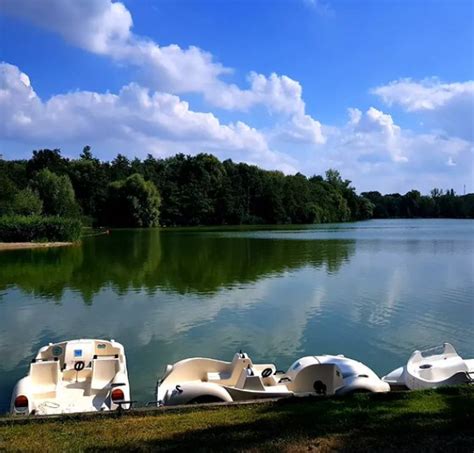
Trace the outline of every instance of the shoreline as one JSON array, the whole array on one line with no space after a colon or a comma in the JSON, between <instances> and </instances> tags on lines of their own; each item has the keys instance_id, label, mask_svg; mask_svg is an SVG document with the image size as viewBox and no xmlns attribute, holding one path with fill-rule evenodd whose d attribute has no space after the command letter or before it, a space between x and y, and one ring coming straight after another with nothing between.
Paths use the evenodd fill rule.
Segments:
<instances>
[{"instance_id":1,"label":"shoreline","mask_svg":"<svg viewBox=\"0 0 474 453\"><path fill-rule=\"evenodd\" d=\"M56 416L15 418L11 416L0 417L0 450L86 451L90 450L147 451L163 450L184 451L245 451L284 451L288 452L307 451L324 452L333 451L362 452L373 450L390 452L415 450L444 452L450 450L471 451L474 439L472 428L474 389L471 385L438 389L380 394L361 394L348 397L296 398L228 405L197 405L162 408L137 409L129 412L100 412L92 414L67 414Z\"/></svg>"},{"instance_id":2,"label":"shoreline","mask_svg":"<svg viewBox=\"0 0 474 453\"><path fill-rule=\"evenodd\" d=\"M0 242L0 251L7 250L32 249L42 248L63 247L70 246L80 243L78 242L14 242L8 243Z\"/></svg>"}]
</instances>

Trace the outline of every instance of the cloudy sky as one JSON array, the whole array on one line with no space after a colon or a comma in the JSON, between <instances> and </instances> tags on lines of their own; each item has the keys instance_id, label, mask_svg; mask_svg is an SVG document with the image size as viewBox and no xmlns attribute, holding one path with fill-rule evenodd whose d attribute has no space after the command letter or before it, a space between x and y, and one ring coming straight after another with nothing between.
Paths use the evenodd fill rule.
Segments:
<instances>
[{"instance_id":1,"label":"cloudy sky","mask_svg":"<svg viewBox=\"0 0 474 453\"><path fill-rule=\"evenodd\" d=\"M76 157L87 143L100 158L110 160L119 152L131 157L164 157L180 152L191 154L205 152L289 173L320 174L329 168L336 168L359 189L405 192L415 187L425 193L434 187L453 188L459 193L474 190L473 162L474 158L474 4L469 0L371 0L125 0L0 0L0 153L7 159L29 157L33 148L61 148L65 156Z\"/></svg>"}]
</instances>

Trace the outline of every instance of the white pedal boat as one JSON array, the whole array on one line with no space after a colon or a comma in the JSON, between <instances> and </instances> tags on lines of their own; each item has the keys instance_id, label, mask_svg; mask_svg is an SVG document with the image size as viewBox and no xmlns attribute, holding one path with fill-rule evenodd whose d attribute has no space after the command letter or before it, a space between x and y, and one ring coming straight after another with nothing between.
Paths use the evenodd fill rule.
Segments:
<instances>
[{"instance_id":1,"label":"white pedal boat","mask_svg":"<svg viewBox=\"0 0 474 453\"><path fill-rule=\"evenodd\" d=\"M448 343L444 343L443 345L421 351L415 350L410 357L406 365L398 368L394 370L381 379L393 388L407 388L413 390L418 389L435 388L448 385L455 385L474 382L474 359L464 359L459 356L452 345Z\"/></svg>"},{"instance_id":2,"label":"white pedal boat","mask_svg":"<svg viewBox=\"0 0 474 453\"><path fill-rule=\"evenodd\" d=\"M168 365L162 379L158 381L156 395L157 405L175 405L195 403L226 402L291 396L344 394L356 392L388 392L391 388L365 365L341 355L335 356L328 355L303 357L293 363L287 372L277 371L275 364L254 364L247 354L240 352L235 354L232 363L208 358L193 358L182 360L172 365Z\"/></svg>"},{"instance_id":3,"label":"white pedal boat","mask_svg":"<svg viewBox=\"0 0 474 453\"><path fill-rule=\"evenodd\" d=\"M41 348L30 365L28 375L17 382L12 394L11 407L12 414L28 415L33 414L39 415L113 410L121 407L127 410L130 406L130 389L127 371L125 353L122 345L114 341L87 339L80 339L50 344Z\"/></svg>"}]
</instances>

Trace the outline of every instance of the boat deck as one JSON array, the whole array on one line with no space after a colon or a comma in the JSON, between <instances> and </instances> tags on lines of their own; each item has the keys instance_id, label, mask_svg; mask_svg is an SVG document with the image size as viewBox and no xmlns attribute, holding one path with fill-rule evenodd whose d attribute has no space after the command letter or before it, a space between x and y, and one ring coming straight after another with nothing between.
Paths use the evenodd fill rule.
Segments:
<instances>
[{"instance_id":1,"label":"boat deck","mask_svg":"<svg viewBox=\"0 0 474 453\"><path fill-rule=\"evenodd\" d=\"M90 383L90 379L86 379L75 382L65 380L59 385L55 396L47 396L35 398L36 414L41 415L64 413L83 412L107 410L108 406L105 403L107 392L89 393Z\"/></svg>"}]
</instances>

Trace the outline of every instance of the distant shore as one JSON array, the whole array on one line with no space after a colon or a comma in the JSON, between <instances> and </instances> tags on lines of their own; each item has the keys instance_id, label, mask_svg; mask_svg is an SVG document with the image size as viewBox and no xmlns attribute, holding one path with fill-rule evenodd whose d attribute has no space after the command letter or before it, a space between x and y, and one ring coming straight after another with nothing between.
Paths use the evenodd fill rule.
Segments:
<instances>
[{"instance_id":1,"label":"distant shore","mask_svg":"<svg viewBox=\"0 0 474 453\"><path fill-rule=\"evenodd\" d=\"M0 242L0 251L5 250L27 249L40 248L60 247L71 246L77 244L77 242L18 242L6 243Z\"/></svg>"}]
</instances>

